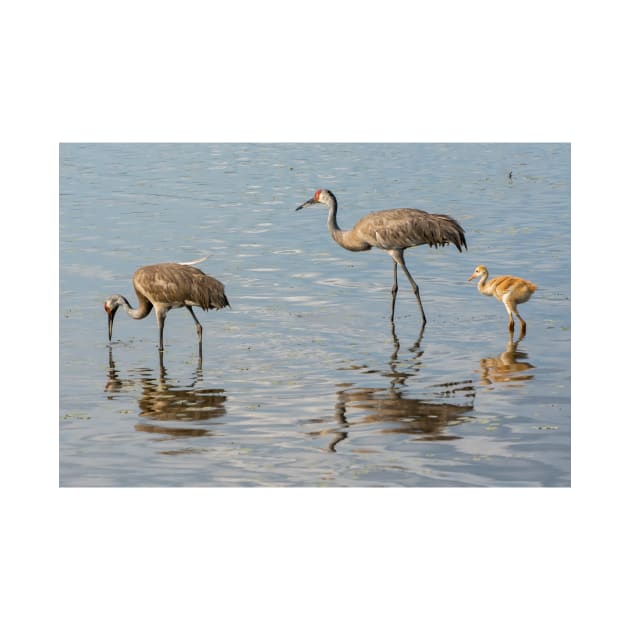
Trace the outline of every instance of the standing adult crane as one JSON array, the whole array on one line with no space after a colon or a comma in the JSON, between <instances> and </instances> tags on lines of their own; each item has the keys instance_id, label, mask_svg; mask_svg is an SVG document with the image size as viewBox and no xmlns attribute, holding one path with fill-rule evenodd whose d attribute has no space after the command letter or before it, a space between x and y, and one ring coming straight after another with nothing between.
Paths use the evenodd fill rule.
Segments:
<instances>
[{"instance_id":1,"label":"standing adult crane","mask_svg":"<svg viewBox=\"0 0 630 630\"><path fill-rule=\"evenodd\" d=\"M351 251L364 251L376 247L385 250L394 260L394 279L392 288L391 319L393 323L396 297L398 291L397 272L398 264L402 268L414 292L423 321L423 329L427 320L423 309L418 286L407 268L404 258L404 249L425 244L433 247L444 246L450 243L454 244L460 252L467 247L463 229L455 219L443 214L432 214L419 209L403 208L383 210L370 213L362 218L349 230L340 230L337 221L337 200L330 190L318 189L313 197L300 206L296 210L315 204L324 204L328 209L328 229L333 239L341 246Z\"/></svg>"},{"instance_id":2,"label":"standing adult crane","mask_svg":"<svg viewBox=\"0 0 630 630\"><path fill-rule=\"evenodd\" d=\"M478 289L481 294L495 297L505 305L509 317L508 330L512 333L514 329L514 324L513 313L517 316L520 322L521 330L521 337L525 335L526 331L526 322L520 315L517 309L517 305L527 302L538 287L531 282L514 276L498 276L488 281L489 270L483 265L478 265L468 280L469 281L476 277L480 277L478 284Z\"/></svg>"},{"instance_id":3,"label":"standing adult crane","mask_svg":"<svg viewBox=\"0 0 630 630\"><path fill-rule=\"evenodd\" d=\"M186 307L194 319L199 343L199 354L202 355L202 327L194 313L192 307L197 306L204 310L219 309L230 306L221 282L188 263L170 263L157 264L141 267L134 272L132 281L138 300L138 308L132 308L125 296L116 294L107 298L104 304L104 308L108 316L108 329L110 342L112 337L114 317L119 307L123 308L129 316L135 319L144 319L154 306L159 330L159 351L163 353L163 331L166 315L170 309Z\"/></svg>"}]
</instances>

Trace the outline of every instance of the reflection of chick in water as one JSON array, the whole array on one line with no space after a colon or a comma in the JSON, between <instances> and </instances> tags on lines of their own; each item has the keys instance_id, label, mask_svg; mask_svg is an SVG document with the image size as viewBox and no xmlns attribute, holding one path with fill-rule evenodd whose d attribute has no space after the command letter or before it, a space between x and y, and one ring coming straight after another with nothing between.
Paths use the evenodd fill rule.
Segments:
<instances>
[{"instance_id":1,"label":"reflection of chick in water","mask_svg":"<svg viewBox=\"0 0 630 630\"><path fill-rule=\"evenodd\" d=\"M493 383L504 382L514 382L530 380L534 378L534 374L523 373L534 368L532 364L523 360L528 358L528 354L523 351L518 351L518 345L524 336L522 333L517 341L513 341L513 336L510 334L506 350L495 357L484 358L480 360L481 375L480 380L482 384L489 385Z\"/></svg>"}]
</instances>

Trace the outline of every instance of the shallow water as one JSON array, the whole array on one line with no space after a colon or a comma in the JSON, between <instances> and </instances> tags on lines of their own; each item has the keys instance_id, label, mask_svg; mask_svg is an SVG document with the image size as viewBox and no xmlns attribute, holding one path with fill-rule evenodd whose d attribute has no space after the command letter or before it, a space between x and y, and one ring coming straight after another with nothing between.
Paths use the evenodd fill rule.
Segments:
<instances>
[{"instance_id":1,"label":"shallow water","mask_svg":"<svg viewBox=\"0 0 630 630\"><path fill-rule=\"evenodd\" d=\"M63 144L60 148L60 486L569 486L570 478L570 146L565 144L86 144ZM408 205L457 217L465 229L469 249L417 247L406 251L407 265L419 284L428 323L420 339L417 302L401 273L394 329L389 320L392 261L383 251L349 252L336 245L327 233L324 206L294 209L321 187L333 189L339 202L339 224L348 229L368 211ZM207 254L209 258L197 266L224 282L232 309L196 313L204 328L203 359L199 361L194 323L185 309L171 310L165 324L165 353L160 357L155 317L135 321L119 312L109 345L103 299L118 292L137 304L130 279L136 267L157 262L193 260ZM486 264L492 275L517 274L539 284L536 294L520 310L529 325L525 338L509 340L505 308L493 298L481 296L468 278L477 264Z\"/></svg>"}]
</instances>

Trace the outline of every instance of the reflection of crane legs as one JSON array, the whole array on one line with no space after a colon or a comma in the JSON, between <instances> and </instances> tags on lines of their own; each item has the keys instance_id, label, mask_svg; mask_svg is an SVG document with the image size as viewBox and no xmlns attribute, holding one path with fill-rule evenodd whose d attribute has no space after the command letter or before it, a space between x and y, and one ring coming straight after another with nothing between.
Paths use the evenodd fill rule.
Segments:
<instances>
[{"instance_id":1,"label":"reflection of crane legs","mask_svg":"<svg viewBox=\"0 0 630 630\"><path fill-rule=\"evenodd\" d=\"M394 350L390 358L390 362L396 361L398 357L398 353L400 349L400 343L397 335L394 321L392 319L391 324L391 333ZM415 359L419 358L425 352L419 348L424 334L425 326L423 325L420 330L418 337L414 343L408 350L415 353Z\"/></svg>"},{"instance_id":2,"label":"reflection of crane legs","mask_svg":"<svg viewBox=\"0 0 630 630\"><path fill-rule=\"evenodd\" d=\"M348 431L343 429L348 429L349 425L346 419L346 406L344 402L340 400L335 406L335 416L341 428L332 432L335 437L333 439L328 445L327 449L332 452L336 452L336 445L348 437Z\"/></svg>"}]
</instances>

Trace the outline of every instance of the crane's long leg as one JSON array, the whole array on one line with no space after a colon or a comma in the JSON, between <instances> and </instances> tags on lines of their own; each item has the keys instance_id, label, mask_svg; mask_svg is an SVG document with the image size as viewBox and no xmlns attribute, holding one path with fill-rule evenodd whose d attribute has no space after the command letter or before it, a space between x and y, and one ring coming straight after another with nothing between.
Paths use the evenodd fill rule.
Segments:
<instances>
[{"instance_id":1,"label":"crane's long leg","mask_svg":"<svg viewBox=\"0 0 630 630\"><path fill-rule=\"evenodd\" d=\"M391 291L392 296L391 307L391 317L390 319L393 324L394 321L394 315L396 296L398 291L397 274L397 268L398 264L394 259L394 280L393 285Z\"/></svg>"},{"instance_id":2,"label":"crane's long leg","mask_svg":"<svg viewBox=\"0 0 630 630\"><path fill-rule=\"evenodd\" d=\"M198 338L199 346L199 354L201 357L202 351L202 334L203 328L196 317L193 310L191 306L186 305L186 307L190 313L194 320L196 325L196 330Z\"/></svg>"},{"instance_id":3,"label":"crane's long leg","mask_svg":"<svg viewBox=\"0 0 630 630\"><path fill-rule=\"evenodd\" d=\"M423 322L423 328L427 321L423 308L420 296L419 288L408 270L404 260L403 251L401 250L392 250L390 253L396 263L398 263L402 268L408 280L409 281L418 303Z\"/></svg>"},{"instance_id":4,"label":"crane's long leg","mask_svg":"<svg viewBox=\"0 0 630 630\"><path fill-rule=\"evenodd\" d=\"M163 353L163 336L164 324L166 316L167 311L161 308L156 306L156 317L158 325L159 333L159 351Z\"/></svg>"}]
</instances>

